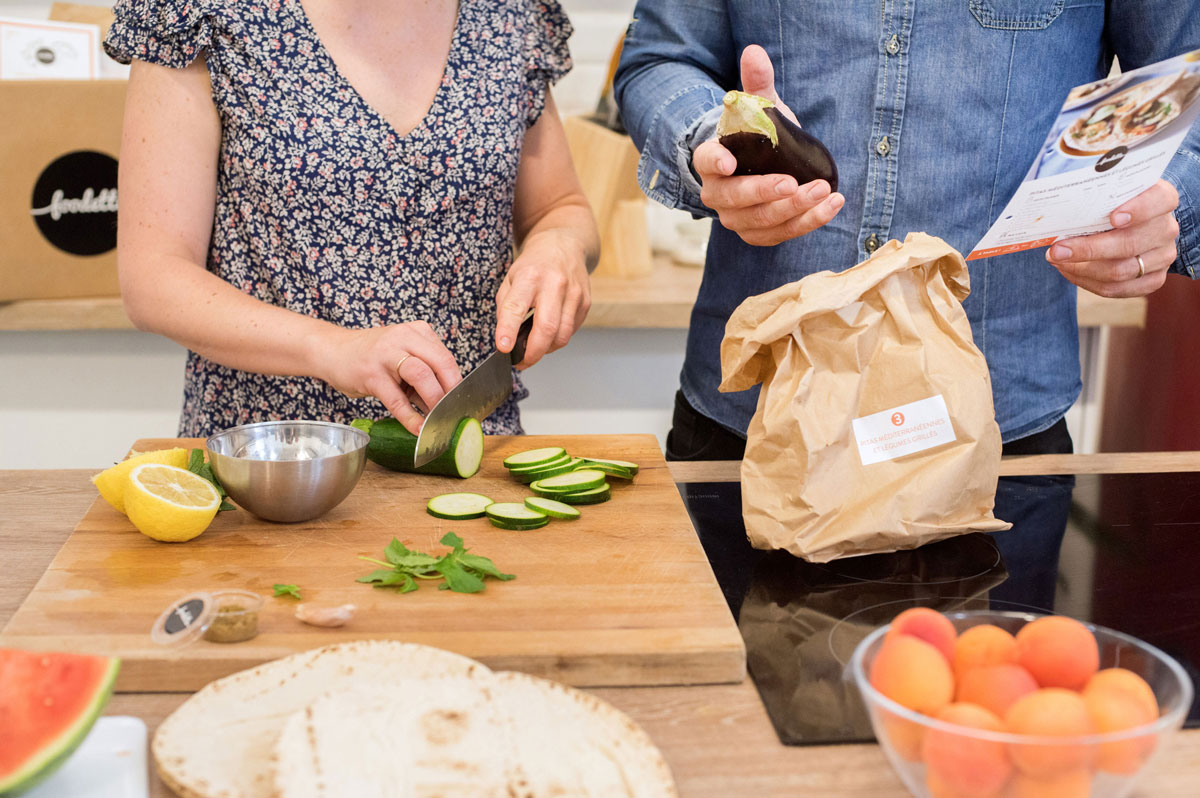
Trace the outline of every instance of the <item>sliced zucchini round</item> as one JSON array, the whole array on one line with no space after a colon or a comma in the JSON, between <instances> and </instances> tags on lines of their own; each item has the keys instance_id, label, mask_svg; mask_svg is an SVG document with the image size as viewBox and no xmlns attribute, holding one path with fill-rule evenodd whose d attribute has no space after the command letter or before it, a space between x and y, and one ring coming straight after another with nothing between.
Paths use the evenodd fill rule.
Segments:
<instances>
[{"instance_id":1,"label":"sliced zucchini round","mask_svg":"<svg viewBox=\"0 0 1200 798\"><path fill-rule=\"evenodd\" d=\"M567 520L577 520L581 515L580 511L569 505L557 500L544 497L529 497L524 500L526 506L544 513L553 518Z\"/></svg>"},{"instance_id":2,"label":"sliced zucchini round","mask_svg":"<svg viewBox=\"0 0 1200 798\"><path fill-rule=\"evenodd\" d=\"M457 520L478 518L483 516L487 507L494 503L490 498L479 494L462 492L439 495L429 500L427 504L427 512L434 517L451 520Z\"/></svg>"},{"instance_id":3,"label":"sliced zucchini round","mask_svg":"<svg viewBox=\"0 0 1200 798\"><path fill-rule=\"evenodd\" d=\"M635 463L627 461L611 459L591 458L584 458L587 467L593 467L608 466L628 472L632 476L637 474L639 470L639 466Z\"/></svg>"},{"instance_id":4,"label":"sliced zucchini round","mask_svg":"<svg viewBox=\"0 0 1200 798\"><path fill-rule=\"evenodd\" d=\"M514 475L533 472L563 464L570 462L575 458L564 452L562 455L549 461L532 465L516 466L509 469L510 473Z\"/></svg>"},{"instance_id":5,"label":"sliced zucchini round","mask_svg":"<svg viewBox=\"0 0 1200 798\"><path fill-rule=\"evenodd\" d=\"M623 479L632 480L635 473L625 468L608 463L591 461L583 458L577 468L586 469L598 470L610 476Z\"/></svg>"},{"instance_id":6,"label":"sliced zucchini round","mask_svg":"<svg viewBox=\"0 0 1200 798\"><path fill-rule=\"evenodd\" d=\"M592 469L580 469L571 472L538 480L531 484L531 488L536 492L557 493L565 493L585 491L606 484L606 477L603 472Z\"/></svg>"},{"instance_id":7,"label":"sliced zucchini round","mask_svg":"<svg viewBox=\"0 0 1200 798\"><path fill-rule=\"evenodd\" d=\"M566 462L555 465L528 471L519 472L515 470L510 472L517 481L526 484L546 478L571 472L580 468L584 461L579 458L569 458Z\"/></svg>"},{"instance_id":8,"label":"sliced zucchini round","mask_svg":"<svg viewBox=\"0 0 1200 798\"><path fill-rule=\"evenodd\" d=\"M544 527L549 524L549 517L545 517L540 521L518 524L504 521L494 518L489 518L490 523L494 526L503 529L513 531L525 531L537 529Z\"/></svg>"},{"instance_id":9,"label":"sliced zucchini round","mask_svg":"<svg viewBox=\"0 0 1200 798\"><path fill-rule=\"evenodd\" d=\"M546 463L562 457L567 452L561 447L544 447L538 449L528 450L516 453L504 459L503 463L505 467L510 468L526 466L533 466Z\"/></svg>"},{"instance_id":10,"label":"sliced zucchini round","mask_svg":"<svg viewBox=\"0 0 1200 798\"><path fill-rule=\"evenodd\" d=\"M547 519L547 514L538 510L528 507L524 503L514 502L503 502L489 505L485 510L486 515L492 519L511 524L527 524L533 522L539 522Z\"/></svg>"},{"instance_id":11,"label":"sliced zucchini round","mask_svg":"<svg viewBox=\"0 0 1200 798\"><path fill-rule=\"evenodd\" d=\"M585 491L563 494L557 494L556 498L561 501L569 504L576 505L595 504L604 502L609 500L611 496L611 489L609 485L605 484L599 487Z\"/></svg>"}]
</instances>

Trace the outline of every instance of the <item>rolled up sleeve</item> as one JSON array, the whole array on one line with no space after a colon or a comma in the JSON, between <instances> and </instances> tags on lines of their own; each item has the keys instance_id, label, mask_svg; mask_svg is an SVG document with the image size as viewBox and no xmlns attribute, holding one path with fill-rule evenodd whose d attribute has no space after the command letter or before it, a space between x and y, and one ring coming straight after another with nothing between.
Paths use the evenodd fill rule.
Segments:
<instances>
[{"instance_id":1,"label":"rolled up sleeve","mask_svg":"<svg viewBox=\"0 0 1200 798\"><path fill-rule=\"evenodd\" d=\"M737 57L730 33L725 1L641 0L635 9L614 82L615 94L622 118L640 152L637 178L641 189L654 201L698 215L714 215L700 200L700 188L690 164L693 148L713 135L724 91L737 85Z\"/></svg>"}]
</instances>

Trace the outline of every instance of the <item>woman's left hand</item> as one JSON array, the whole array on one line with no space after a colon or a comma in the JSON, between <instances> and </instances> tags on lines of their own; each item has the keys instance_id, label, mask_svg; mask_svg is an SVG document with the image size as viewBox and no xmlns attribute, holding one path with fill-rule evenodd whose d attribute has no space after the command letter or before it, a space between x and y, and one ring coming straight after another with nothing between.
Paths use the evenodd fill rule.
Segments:
<instances>
[{"instance_id":1,"label":"woman's left hand","mask_svg":"<svg viewBox=\"0 0 1200 798\"><path fill-rule=\"evenodd\" d=\"M1127 297L1148 295L1163 286L1169 266L1178 258L1177 241L1180 229L1173 213L1179 204L1179 193L1168 181L1160 180L1148 189L1119 207L1109 215L1114 230L1062 240L1051 246L1046 255L1048 261L1076 286L1105 297Z\"/></svg>"},{"instance_id":2,"label":"woman's left hand","mask_svg":"<svg viewBox=\"0 0 1200 798\"><path fill-rule=\"evenodd\" d=\"M531 306L535 310L532 329L527 342L525 355L518 367L523 369L533 365L545 354L564 347L582 324L590 307L590 291L588 273L588 252L578 236L551 229L528 236L520 254L512 264L497 293L497 319L496 346L499 351L511 351L519 328Z\"/></svg>"}]
</instances>

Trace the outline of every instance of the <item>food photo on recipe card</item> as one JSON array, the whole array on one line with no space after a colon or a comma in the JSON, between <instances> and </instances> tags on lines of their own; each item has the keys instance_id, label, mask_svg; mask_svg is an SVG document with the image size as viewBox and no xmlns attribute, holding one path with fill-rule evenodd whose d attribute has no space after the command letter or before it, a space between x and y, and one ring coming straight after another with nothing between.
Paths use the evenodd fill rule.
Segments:
<instances>
[{"instance_id":1,"label":"food photo on recipe card","mask_svg":"<svg viewBox=\"0 0 1200 798\"><path fill-rule=\"evenodd\" d=\"M88 80L97 78L100 70L100 28L95 25L16 18L0 17L0 79L7 80L42 79L73 79Z\"/></svg>"},{"instance_id":2,"label":"food photo on recipe card","mask_svg":"<svg viewBox=\"0 0 1200 798\"><path fill-rule=\"evenodd\" d=\"M1141 193L1158 181L1200 113L1200 49L1183 55L1071 89L1035 161L1010 202L966 259L972 260L1048 246L1059 239L1110 230L1109 214L1123 203Z\"/></svg>"}]
</instances>

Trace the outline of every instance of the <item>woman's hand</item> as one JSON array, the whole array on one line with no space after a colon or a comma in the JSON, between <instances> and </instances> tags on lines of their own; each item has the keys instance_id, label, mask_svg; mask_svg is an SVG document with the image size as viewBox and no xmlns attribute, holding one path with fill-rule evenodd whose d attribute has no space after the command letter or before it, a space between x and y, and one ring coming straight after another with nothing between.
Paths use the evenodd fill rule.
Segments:
<instances>
[{"instance_id":1,"label":"woman's hand","mask_svg":"<svg viewBox=\"0 0 1200 798\"><path fill-rule=\"evenodd\" d=\"M418 434L424 419L411 403L416 401L427 410L435 405L448 390L461 381L462 376L453 356L427 322L418 321L362 330L335 329L321 350L315 374L349 397L374 396L384 403L390 413L414 434Z\"/></svg>"},{"instance_id":2,"label":"woman's hand","mask_svg":"<svg viewBox=\"0 0 1200 798\"><path fill-rule=\"evenodd\" d=\"M701 201L716 212L722 225L740 236L746 243L759 246L771 246L803 235L831 221L844 205L844 196L832 192L828 182L820 179L800 186L791 175L732 176L736 166L736 158L715 139L703 143L693 153L692 164L701 180ZM743 51L740 67L744 91L770 99L782 113L795 122L795 115L777 96L774 88L773 67L765 50L755 44Z\"/></svg>"},{"instance_id":3,"label":"woman's hand","mask_svg":"<svg viewBox=\"0 0 1200 798\"><path fill-rule=\"evenodd\" d=\"M1153 186L1116 209L1109 215L1113 230L1058 241L1047 251L1046 258L1069 281L1081 288L1104 297L1126 297L1147 295L1162 287L1169 267L1178 258L1177 241L1180 230L1173 213L1179 204L1179 193L1168 181L1160 180Z\"/></svg>"},{"instance_id":4,"label":"woman's hand","mask_svg":"<svg viewBox=\"0 0 1200 798\"><path fill-rule=\"evenodd\" d=\"M529 308L535 308L533 324L520 368L528 368L548 353L564 347L582 324L590 307L590 289L585 248L577 237L550 230L528 237L523 249L510 268L497 293L497 348L501 351L511 351L518 330Z\"/></svg>"}]
</instances>

